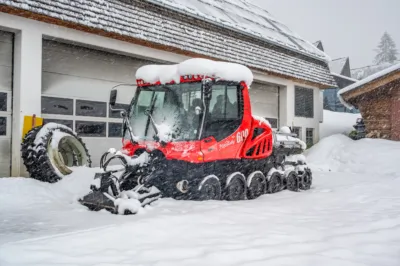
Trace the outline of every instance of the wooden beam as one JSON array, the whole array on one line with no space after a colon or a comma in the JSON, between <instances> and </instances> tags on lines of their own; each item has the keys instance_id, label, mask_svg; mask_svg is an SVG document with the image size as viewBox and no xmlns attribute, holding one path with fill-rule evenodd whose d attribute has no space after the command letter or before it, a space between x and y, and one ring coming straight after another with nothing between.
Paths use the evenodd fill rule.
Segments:
<instances>
[{"instance_id":1,"label":"wooden beam","mask_svg":"<svg viewBox=\"0 0 400 266\"><path fill-rule=\"evenodd\" d=\"M34 13L33 12L12 7L2 4L0 7L0 11L5 13L39 21L64 27L73 29L114 39L148 47L160 50L171 52L178 54L184 55L190 57L204 58L219 61L221 61L221 59L211 57L188 51L178 48L160 44L128 36L121 35L116 33L110 32L104 30L93 28L76 23L71 22L40 14ZM276 73L272 71L266 71L266 70L253 67L250 67L251 69L259 71L265 74L286 79L302 84L311 86L316 87L320 89L324 89L332 87L328 85L297 78L288 75Z\"/></svg>"}]
</instances>

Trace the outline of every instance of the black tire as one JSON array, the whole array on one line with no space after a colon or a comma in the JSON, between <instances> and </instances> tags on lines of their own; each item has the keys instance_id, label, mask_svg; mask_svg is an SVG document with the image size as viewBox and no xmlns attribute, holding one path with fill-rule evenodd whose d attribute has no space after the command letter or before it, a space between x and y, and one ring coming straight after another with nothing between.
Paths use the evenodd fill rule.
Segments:
<instances>
[{"instance_id":1,"label":"black tire","mask_svg":"<svg viewBox=\"0 0 400 266\"><path fill-rule=\"evenodd\" d=\"M269 179L268 182L267 192L271 194L274 193L276 193L282 190L283 183L282 185L283 180L281 174L278 172L274 172Z\"/></svg>"},{"instance_id":2,"label":"black tire","mask_svg":"<svg viewBox=\"0 0 400 266\"><path fill-rule=\"evenodd\" d=\"M300 189L305 190L309 190L311 188L312 182L312 174L310 170L308 169L306 169L300 181Z\"/></svg>"},{"instance_id":3,"label":"black tire","mask_svg":"<svg viewBox=\"0 0 400 266\"><path fill-rule=\"evenodd\" d=\"M291 191L299 191L299 179L296 172L293 171L288 174L286 179L287 181L287 189Z\"/></svg>"},{"instance_id":4,"label":"black tire","mask_svg":"<svg viewBox=\"0 0 400 266\"><path fill-rule=\"evenodd\" d=\"M228 201L232 201L245 200L246 198L246 184L244 176L240 173L235 173L228 177L227 182L224 193L224 199Z\"/></svg>"},{"instance_id":5,"label":"black tire","mask_svg":"<svg viewBox=\"0 0 400 266\"><path fill-rule=\"evenodd\" d=\"M199 201L216 200L220 200L221 198L221 185L219 179L215 176L213 175L205 177L199 184L198 189L199 196L198 197Z\"/></svg>"},{"instance_id":6,"label":"black tire","mask_svg":"<svg viewBox=\"0 0 400 266\"><path fill-rule=\"evenodd\" d=\"M247 192L247 197L249 200L258 198L260 196L266 193L266 179L264 175L259 171L256 171L249 175L247 182L248 189Z\"/></svg>"},{"instance_id":7,"label":"black tire","mask_svg":"<svg viewBox=\"0 0 400 266\"><path fill-rule=\"evenodd\" d=\"M81 166L85 165L89 167L91 166L90 156L86 147L82 140L69 128L63 125L51 123L46 125L34 128L27 133L22 142L21 147L22 158L27 170L32 178L46 182L55 183L73 171L69 168L72 166ZM52 141L56 132L62 134L55 138L60 138Z\"/></svg>"},{"instance_id":8,"label":"black tire","mask_svg":"<svg viewBox=\"0 0 400 266\"><path fill-rule=\"evenodd\" d=\"M36 127L32 129L25 135L21 144L21 156L23 160L23 162L26 168L31 175L31 177L33 173L35 175L36 170L38 169L35 165L36 161L34 158L38 157L37 156L36 150L31 148L34 146L34 142L37 134L40 131L41 127Z\"/></svg>"}]
</instances>

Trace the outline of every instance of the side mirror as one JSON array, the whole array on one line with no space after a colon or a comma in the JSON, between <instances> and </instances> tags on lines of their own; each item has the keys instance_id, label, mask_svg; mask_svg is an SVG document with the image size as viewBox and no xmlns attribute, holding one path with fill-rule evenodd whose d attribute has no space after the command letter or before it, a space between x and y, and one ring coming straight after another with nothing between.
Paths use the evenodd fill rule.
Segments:
<instances>
[{"instance_id":1,"label":"side mirror","mask_svg":"<svg viewBox=\"0 0 400 266\"><path fill-rule=\"evenodd\" d=\"M115 106L117 97L117 91L116 89L112 89L110 93L109 103L111 107Z\"/></svg>"},{"instance_id":2,"label":"side mirror","mask_svg":"<svg viewBox=\"0 0 400 266\"><path fill-rule=\"evenodd\" d=\"M207 99L211 99L212 95L212 84L213 86L211 79L204 79L203 82L203 93L205 98Z\"/></svg>"}]
</instances>

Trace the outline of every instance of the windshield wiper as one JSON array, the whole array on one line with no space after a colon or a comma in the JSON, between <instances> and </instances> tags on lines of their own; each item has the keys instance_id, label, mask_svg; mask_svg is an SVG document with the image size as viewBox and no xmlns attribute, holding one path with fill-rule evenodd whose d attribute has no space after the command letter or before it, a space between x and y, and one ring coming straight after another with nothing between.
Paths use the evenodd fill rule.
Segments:
<instances>
[{"instance_id":1,"label":"windshield wiper","mask_svg":"<svg viewBox=\"0 0 400 266\"><path fill-rule=\"evenodd\" d=\"M156 126L155 122L152 116L152 114L154 110L156 101L158 97L158 94L156 94L151 103L150 108L150 109L145 110L145 115L149 116L148 117L148 119L146 123L145 134L145 136L147 136L150 123L151 123L154 130L157 136L158 136L158 130Z\"/></svg>"}]
</instances>

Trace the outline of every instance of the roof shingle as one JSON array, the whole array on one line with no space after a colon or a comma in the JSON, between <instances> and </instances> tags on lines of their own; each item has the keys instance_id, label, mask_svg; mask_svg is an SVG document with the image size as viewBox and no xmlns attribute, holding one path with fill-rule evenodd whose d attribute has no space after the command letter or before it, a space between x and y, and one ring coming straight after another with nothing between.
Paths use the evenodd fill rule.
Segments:
<instances>
[{"instance_id":1,"label":"roof shingle","mask_svg":"<svg viewBox=\"0 0 400 266\"><path fill-rule=\"evenodd\" d=\"M217 59L243 64L250 67L326 86L331 86L335 83L325 62L290 50L285 50L270 43L241 34L220 26L208 23L170 9L144 1L136 0L55 0L51 1L45 0L0 0L1 4L62 20L113 33L171 47Z\"/></svg>"}]
</instances>

